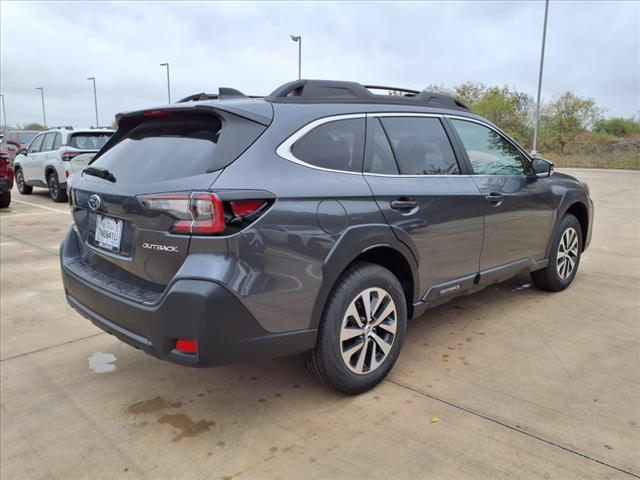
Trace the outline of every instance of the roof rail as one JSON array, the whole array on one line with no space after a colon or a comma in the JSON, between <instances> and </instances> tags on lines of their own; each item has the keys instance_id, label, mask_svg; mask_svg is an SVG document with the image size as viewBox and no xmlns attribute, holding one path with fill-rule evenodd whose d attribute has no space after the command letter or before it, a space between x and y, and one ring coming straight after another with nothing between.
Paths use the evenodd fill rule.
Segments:
<instances>
[{"instance_id":1,"label":"roof rail","mask_svg":"<svg viewBox=\"0 0 640 480\"><path fill-rule=\"evenodd\" d=\"M74 130L74 126L70 126L66 125L68 126L50 126L45 130L53 130L57 129L62 130Z\"/></svg>"},{"instance_id":2,"label":"roof rail","mask_svg":"<svg viewBox=\"0 0 640 480\"><path fill-rule=\"evenodd\" d=\"M458 110L471 111L466 105L453 97L443 94L425 91L419 91L396 87L375 86L375 85L364 86L356 82L321 80L297 80L281 85L265 99L276 102L291 103L318 103L327 102L396 104L430 106ZM402 92L406 95L381 95L372 93L368 90L385 90Z\"/></svg>"}]
</instances>

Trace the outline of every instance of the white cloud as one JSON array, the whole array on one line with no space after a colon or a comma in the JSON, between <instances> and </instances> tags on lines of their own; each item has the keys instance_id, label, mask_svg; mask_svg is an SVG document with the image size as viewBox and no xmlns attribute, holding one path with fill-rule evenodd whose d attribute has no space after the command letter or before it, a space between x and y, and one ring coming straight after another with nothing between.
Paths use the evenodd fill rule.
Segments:
<instances>
[{"instance_id":1,"label":"white cloud","mask_svg":"<svg viewBox=\"0 0 640 480\"><path fill-rule=\"evenodd\" d=\"M129 2L50 2L32 3L3 1L0 6L1 84L10 124L41 121L40 97L34 87L45 86L48 124L89 125L94 118L92 88L86 77L96 75L101 123L108 124L117 112L165 103L166 99L165 70L158 64L167 61L171 64L172 99L203 91L215 92L218 86L230 86L252 94L266 94L297 75L297 45L289 40L289 34L303 35L303 77L330 78L420 88L435 82L450 86L467 81L510 86L535 94L543 12L543 2L393 3L367 2L339 3L283 2L279 3ZM546 99L568 90L593 98L612 115L630 116L638 113L640 76L640 4L633 2L551 2L543 94Z\"/></svg>"}]
</instances>

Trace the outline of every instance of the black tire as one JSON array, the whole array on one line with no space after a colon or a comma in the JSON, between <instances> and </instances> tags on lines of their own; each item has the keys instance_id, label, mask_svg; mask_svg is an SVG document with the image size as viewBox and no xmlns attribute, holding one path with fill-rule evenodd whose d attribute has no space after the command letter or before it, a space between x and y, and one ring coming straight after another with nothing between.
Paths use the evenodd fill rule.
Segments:
<instances>
[{"instance_id":1,"label":"black tire","mask_svg":"<svg viewBox=\"0 0 640 480\"><path fill-rule=\"evenodd\" d=\"M7 191L0 194L0 208L8 208L11 202L11 191Z\"/></svg>"},{"instance_id":2,"label":"black tire","mask_svg":"<svg viewBox=\"0 0 640 480\"><path fill-rule=\"evenodd\" d=\"M20 168L16 168L14 173L15 175L15 179L17 188L20 194L27 195L32 193L33 187L26 185L22 171Z\"/></svg>"},{"instance_id":3,"label":"black tire","mask_svg":"<svg viewBox=\"0 0 640 480\"><path fill-rule=\"evenodd\" d=\"M550 254L548 266L543 269L532 272L531 277L534 284L539 288L543 290L556 292L563 290L569 286L575 277L579 266L582 250L582 232L580 224L576 217L570 214L566 214L558 225L555 232ZM571 230L575 231L577 235L577 247L575 250L575 255L572 255L568 248L560 246L563 242L563 236L571 234ZM570 271L564 270L564 276L562 265L571 265L571 259L574 263ZM570 260L563 260L563 257L570 257ZM563 254L563 250L569 251L567 254Z\"/></svg>"},{"instance_id":4,"label":"black tire","mask_svg":"<svg viewBox=\"0 0 640 480\"><path fill-rule=\"evenodd\" d=\"M51 172L47 178L47 183L49 191L50 196L54 202L59 203L65 202L68 200L66 190L60 186L56 172Z\"/></svg>"},{"instance_id":5,"label":"black tire","mask_svg":"<svg viewBox=\"0 0 640 480\"><path fill-rule=\"evenodd\" d=\"M405 337L407 320L406 299L401 285L395 275L385 268L375 264L360 262L350 267L336 282L325 306L319 327L317 343L314 349L305 356L307 368L325 384L341 392L352 395L362 393L374 387L388 374L398 357ZM365 294L377 302L379 313L391 304L389 296L395 306L395 314L388 315L382 323L395 324L395 334L390 334L386 327L381 329L380 325L363 327L363 332L368 331L353 339L340 340L344 322L348 321L347 309L355 304L358 312L363 312L364 304L356 302ZM359 363L348 367L342 351L347 345L347 350L353 345L348 342L357 342L364 346L350 358L363 356L363 373L356 373L349 368L358 368ZM380 346L380 337L385 337L391 346L386 354ZM375 292L372 296L366 292L374 288L384 294L381 299ZM359 316L359 322L363 322L363 316ZM369 371L365 371L367 359ZM377 361L374 367L374 354Z\"/></svg>"}]
</instances>

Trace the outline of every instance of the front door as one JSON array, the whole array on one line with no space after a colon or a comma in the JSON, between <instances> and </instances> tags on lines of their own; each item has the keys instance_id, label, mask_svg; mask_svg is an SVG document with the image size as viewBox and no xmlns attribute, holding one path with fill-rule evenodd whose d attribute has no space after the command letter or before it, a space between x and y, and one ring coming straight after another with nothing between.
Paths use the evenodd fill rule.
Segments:
<instances>
[{"instance_id":1,"label":"front door","mask_svg":"<svg viewBox=\"0 0 640 480\"><path fill-rule=\"evenodd\" d=\"M409 245L418 253L420 290L424 299L430 302L440 298L454 296L470 288L478 271L483 231L482 197L470 176L463 174L441 120L438 116L380 114L368 118L365 176L380 209L400 240Z\"/></svg>"},{"instance_id":2,"label":"front door","mask_svg":"<svg viewBox=\"0 0 640 480\"><path fill-rule=\"evenodd\" d=\"M38 173L36 168L36 164L41 153L43 141L46 135L44 132L35 137L29 146L27 153L21 163L24 178L26 182L31 182L39 179Z\"/></svg>"},{"instance_id":3,"label":"front door","mask_svg":"<svg viewBox=\"0 0 640 480\"><path fill-rule=\"evenodd\" d=\"M473 171L472 178L484 198L485 224L484 239L480 264L480 271L498 267L519 269L545 258L547 244L552 226L554 210L551 190L544 180L528 175L529 162L516 146L494 129L474 121L458 119L449 119L462 143Z\"/></svg>"}]
</instances>

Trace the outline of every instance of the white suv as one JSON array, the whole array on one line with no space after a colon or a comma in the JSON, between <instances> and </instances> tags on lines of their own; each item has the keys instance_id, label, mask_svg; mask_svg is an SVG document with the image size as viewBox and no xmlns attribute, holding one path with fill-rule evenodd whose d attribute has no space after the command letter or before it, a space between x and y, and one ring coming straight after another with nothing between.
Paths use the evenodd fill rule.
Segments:
<instances>
[{"instance_id":1,"label":"white suv","mask_svg":"<svg viewBox=\"0 0 640 480\"><path fill-rule=\"evenodd\" d=\"M71 160L78 155L97 152L113 134L115 130L107 129L75 129L71 127L49 129L41 133L34 138L26 149L21 149L14 162L15 179L18 190L21 194L30 194L34 186L48 188L51 198L56 202L63 202L67 201L66 188L66 183L69 176L76 172L77 166L72 166Z\"/></svg>"}]
</instances>

